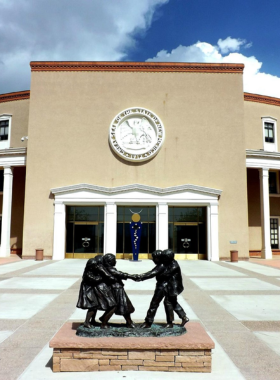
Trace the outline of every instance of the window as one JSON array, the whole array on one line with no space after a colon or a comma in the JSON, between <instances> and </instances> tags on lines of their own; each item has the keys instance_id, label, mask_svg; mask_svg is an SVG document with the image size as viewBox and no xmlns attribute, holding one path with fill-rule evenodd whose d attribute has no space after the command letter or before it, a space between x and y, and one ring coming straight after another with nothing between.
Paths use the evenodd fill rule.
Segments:
<instances>
[{"instance_id":1,"label":"window","mask_svg":"<svg viewBox=\"0 0 280 380\"><path fill-rule=\"evenodd\" d=\"M272 194L277 194L278 192L278 177L277 172L271 171L269 171L269 193Z\"/></svg>"},{"instance_id":2,"label":"window","mask_svg":"<svg viewBox=\"0 0 280 380\"><path fill-rule=\"evenodd\" d=\"M274 137L274 125L273 123L269 123L265 122L264 124L265 134L265 142L272 143L274 143L275 142Z\"/></svg>"},{"instance_id":3,"label":"window","mask_svg":"<svg viewBox=\"0 0 280 380\"><path fill-rule=\"evenodd\" d=\"M278 222L278 218L271 218L270 221L270 226L271 244L271 248L274 249L278 249L279 246L278 245L279 229L278 227L279 223Z\"/></svg>"},{"instance_id":4,"label":"window","mask_svg":"<svg viewBox=\"0 0 280 380\"><path fill-rule=\"evenodd\" d=\"M263 140L264 150L267 151L274 152L278 151L277 136L277 126L276 119L272 117L262 117L263 125Z\"/></svg>"},{"instance_id":5,"label":"window","mask_svg":"<svg viewBox=\"0 0 280 380\"><path fill-rule=\"evenodd\" d=\"M4 114L0 115L0 149L6 149L10 147L10 143L11 127L11 123L12 115L7 114Z\"/></svg>"}]
</instances>

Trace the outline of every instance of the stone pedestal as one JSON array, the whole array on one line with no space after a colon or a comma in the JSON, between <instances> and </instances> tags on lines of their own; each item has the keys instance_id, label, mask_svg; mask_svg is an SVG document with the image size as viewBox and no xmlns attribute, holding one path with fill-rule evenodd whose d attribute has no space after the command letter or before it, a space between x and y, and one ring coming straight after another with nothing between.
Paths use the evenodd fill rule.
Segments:
<instances>
[{"instance_id":1,"label":"stone pedestal","mask_svg":"<svg viewBox=\"0 0 280 380\"><path fill-rule=\"evenodd\" d=\"M187 324L187 333L183 335L174 337L150 338L151 337L136 338L132 337L126 338L107 337L101 338L87 338L76 336L76 330L79 324L69 322L64 324L51 341L50 346L53 350L53 372L61 372L108 371L157 371L180 372L211 372L211 351L214 347L214 343L200 324L193 322Z\"/></svg>"}]
</instances>

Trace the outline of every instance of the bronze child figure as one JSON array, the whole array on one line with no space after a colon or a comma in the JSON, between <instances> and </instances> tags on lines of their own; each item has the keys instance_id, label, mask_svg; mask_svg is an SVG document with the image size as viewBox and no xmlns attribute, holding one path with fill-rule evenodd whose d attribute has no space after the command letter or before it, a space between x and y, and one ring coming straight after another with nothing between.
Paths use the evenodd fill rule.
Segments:
<instances>
[{"instance_id":1,"label":"bronze child figure","mask_svg":"<svg viewBox=\"0 0 280 380\"><path fill-rule=\"evenodd\" d=\"M180 268L178 264L174 259L174 253L170 250L161 251L157 250L152 253L153 260L156 265L150 272L135 276L136 281L143 281L151 278L156 277L157 281L156 287L144 323L140 326L143 328L149 328L152 324L160 303L164 299L164 303L167 321L167 325L164 327L172 328L174 319L174 310L182 320L181 326L183 326L189 321L183 309L177 301L177 297L183 290L182 278Z\"/></svg>"},{"instance_id":2,"label":"bronze child figure","mask_svg":"<svg viewBox=\"0 0 280 380\"><path fill-rule=\"evenodd\" d=\"M102 323L100 327L103 329L108 328L108 322L116 308L117 304L111 289L110 284L114 282L115 278L103 267L103 257L99 255L94 258L88 260L83 275L83 279L80 286L79 298L76 306L79 308L88 310L84 324L84 327L91 328L95 321L97 310L103 310Z\"/></svg>"},{"instance_id":3,"label":"bronze child figure","mask_svg":"<svg viewBox=\"0 0 280 380\"><path fill-rule=\"evenodd\" d=\"M104 256L103 261L105 267L108 272L113 276L115 280L111 284L112 291L116 301L117 305L114 311L115 315L123 315L126 321L126 326L130 328L136 328L131 318L131 314L135 311L135 309L132 304L124 289L124 285L122 281L123 280L131 279L135 280L134 276L117 270L115 267L116 263L116 257L112 254L109 253ZM100 318L100 320L104 320Z\"/></svg>"}]
</instances>

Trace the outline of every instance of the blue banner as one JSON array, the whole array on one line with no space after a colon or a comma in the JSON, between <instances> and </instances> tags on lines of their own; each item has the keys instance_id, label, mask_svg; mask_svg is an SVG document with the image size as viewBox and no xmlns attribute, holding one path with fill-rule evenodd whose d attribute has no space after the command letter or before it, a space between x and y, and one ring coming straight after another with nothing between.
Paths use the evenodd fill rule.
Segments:
<instances>
[{"instance_id":1,"label":"blue banner","mask_svg":"<svg viewBox=\"0 0 280 380\"><path fill-rule=\"evenodd\" d=\"M138 261L138 258L140 246L140 242L142 230L142 223L140 222L131 222L130 225L130 230L132 246L133 258L134 261Z\"/></svg>"}]
</instances>

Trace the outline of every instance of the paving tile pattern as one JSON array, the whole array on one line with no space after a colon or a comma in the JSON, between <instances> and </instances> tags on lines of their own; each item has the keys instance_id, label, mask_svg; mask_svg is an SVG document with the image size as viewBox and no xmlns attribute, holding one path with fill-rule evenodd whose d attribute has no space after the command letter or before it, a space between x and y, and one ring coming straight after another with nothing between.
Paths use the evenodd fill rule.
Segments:
<instances>
[{"instance_id":1,"label":"paving tile pattern","mask_svg":"<svg viewBox=\"0 0 280 380\"><path fill-rule=\"evenodd\" d=\"M280 300L280 260L267 261L253 259L249 263L205 262L196 262L180 261L185 289L180 299L188 315L201 322L216 344L216 348L213 353L213 366L211 374L192 374L172 374L172 376L182 379L225 380L237 379L260 380L278 380L280 372L280 357L276 346L280 344L280 302L275 301L275 310L269 310L269 299ZM0 335L3 339L0 343L0 379L10 380L19 379L77 379L75 374L52 373L51 351L48 347L48 343L61 326L76 312L76 304L81 277L86 260L46 261L42 262L13 260L2 265L0 260L0 299L5 301L5 308L14 314L1 314L2 309L0 306ZM127 285L127 291L136 307L135 318L137 322L145 317L145 311L138 301L142 298L143 304L148 305L152 296L155 282L151 281L135 285L131 280ZM117 268L132 273L143 273L153 268L153 263L147 260L137 264L126 261L118 260ZM254 305L260 307L256 311L257 319L250 319L250 313L244 313L247 318L234 314L232 307L236 301L240 308L246 309L250 299L256 301ZM23 319L26 312L24 308L32 297L40 297L41 305L35 303L33 314ZM40 289L39 282L47 279L54 285ZM145 379L144 373L130 377L128 371L125 379ZM164 311L158 311L157 320L164 321ZM163 375L155 372L151 375L155 379L164 379ZM111 378L100 372L98 376L100 380ZM25 282L25 289L19 287L23 278L29 279ZM113 376L117 379L123 378L123 372L120 377L117 371ZM11 305L6 304L8 297L11 297ZM119 321L124 319L114 316L113 320ZM83 373L83 379L93 378ZM271 320L265 318L269 313ZM206 286L208 279L211 286ZM232 288L228 285L236 283ZM226 298L228 303L223 303Z\"/></svg>"}]
</instances>

